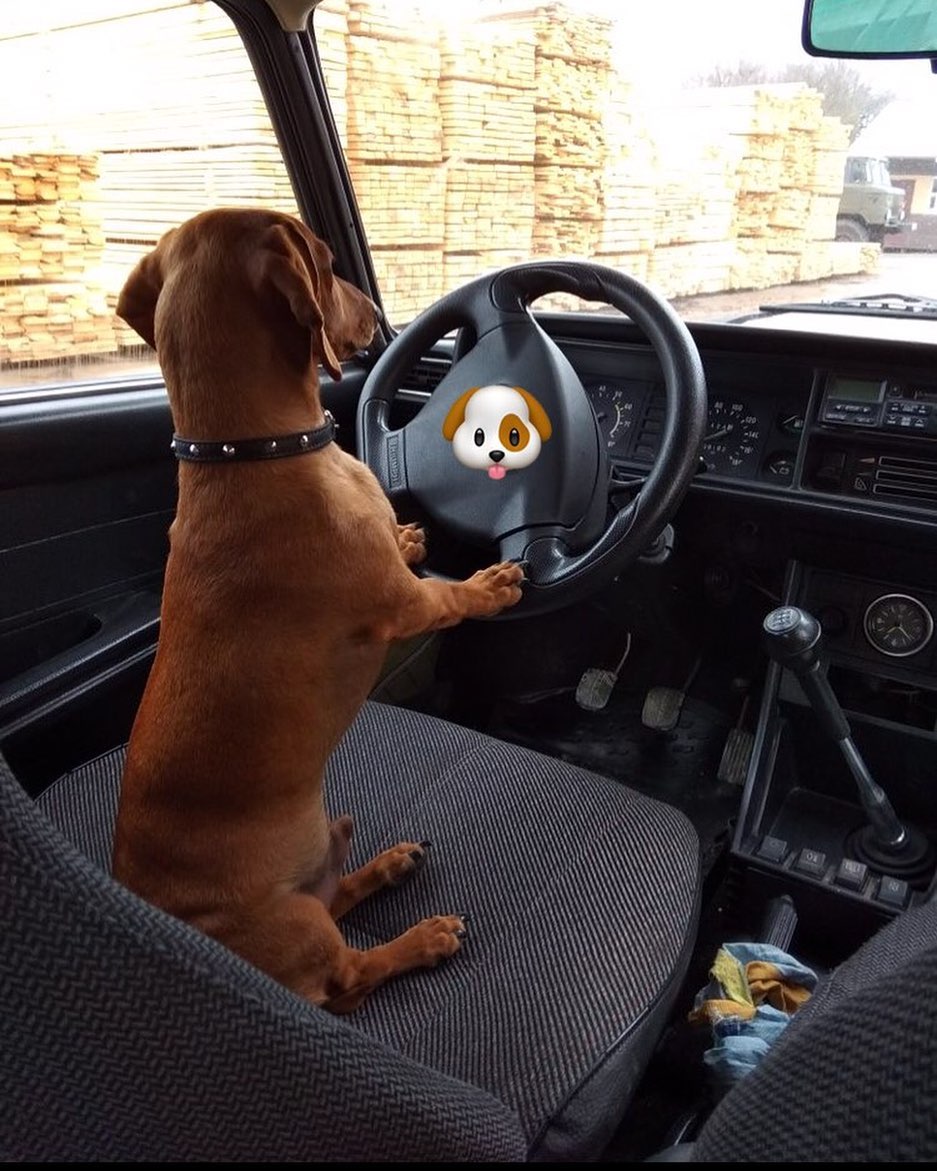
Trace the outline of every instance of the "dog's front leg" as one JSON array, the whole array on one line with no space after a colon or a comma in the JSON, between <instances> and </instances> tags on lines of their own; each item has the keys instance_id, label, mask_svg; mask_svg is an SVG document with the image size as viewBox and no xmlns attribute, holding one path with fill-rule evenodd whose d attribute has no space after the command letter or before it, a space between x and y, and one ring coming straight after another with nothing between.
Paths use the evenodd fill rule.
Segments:
<instances>
[{"instance_id":1,"label":"dog's front leg","mask_svg":"<svg viewBox=\"0 0 937 1171\"><path fill-rule=\"evenodd\" d=\"M384 851L356 870L342 877L329 906L334 919L339 919L361 901L382 888L396 885L412 875L424 862L429 842L402 842Z\"/></svg>"},{"instance_id":2,"label":"dog's front leg","mask_svg":"<svg viewBox=\"0 0 937 1171\"><path fill-rule=\"evenodd\" d=\"M522 595L523 570L517 563L508 561L489 566L461 582L444 581L436 578L411 578L405 595L394 609L380 633L386 641L401 640L419 634L452 626L467 618L490 617L517 603Z\"/></svg>"},{"instance_id":3,"label":"dog's front leg","mask_svg":"<svg viewBox=\"0 0 937 1171\"><path fill-rule=\"evenodd\" d=\"M410 567L422 563L426 557L425 530L416 522L404 525L397 525L397 532L398 547L405 563Z\"/></svg>"}]
</instances>

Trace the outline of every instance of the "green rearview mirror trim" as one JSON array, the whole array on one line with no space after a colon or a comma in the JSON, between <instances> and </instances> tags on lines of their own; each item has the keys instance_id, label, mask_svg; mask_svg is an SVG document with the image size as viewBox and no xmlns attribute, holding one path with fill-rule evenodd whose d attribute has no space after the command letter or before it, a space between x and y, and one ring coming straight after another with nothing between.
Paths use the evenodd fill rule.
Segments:
<instances>
[{"instance_id":1,"label":"green rearview mirror trim","mask_svg":"<svg viewBox=\"0 0 937 1171\"><path fill-rule=\"evenodd\" d=\"M806 0L802 36L803 48L812 55L858 58L894 58L937 57L937 0Z\"/></svg>"}]
</instances>

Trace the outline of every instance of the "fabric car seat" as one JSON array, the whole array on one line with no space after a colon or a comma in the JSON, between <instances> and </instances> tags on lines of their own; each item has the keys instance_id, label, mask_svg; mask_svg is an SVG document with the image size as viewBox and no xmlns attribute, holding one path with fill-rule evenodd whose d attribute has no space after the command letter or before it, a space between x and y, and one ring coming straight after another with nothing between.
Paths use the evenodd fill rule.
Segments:
<instances>
[{"instance_id":1,"label":"fabric car seat","mask_svg":"<svg viewBox=\"0 0 937 1171\"><path fill-rule=\"evenodd\" d=\"M664 1149L648 1162L862 1163L933 1162L937 1153L937 902L933 897L885 925L826 977L757 1066L722 1098L692 1141Z\"/></svg>"},{"instance_id":2,"label":"fabric car seat","mask_svg":"<svg viewBox=\"0 0 937 1171\"><path fill-rule=\"evenodd\" d=\"M691 957L699 912L701 873L697 833L682 813L602 776L413 711L369 700L335 753L326 774L329 811L354 813L353 865L400 838L431 840L431 858L411 882L367 900L342 921L349 941L362 948L392 937L427 913L469 912L470 935L459 954L437 968L390 981L354 1013L339 1018L305 1002L217 943L140 900L110 878L108 860L124 749L117 748L66 775L32 801L0 758L0 961L3 1030L0 1058L0 1157L6 1161L584 1161L598 1159L633 1095L674 1004Z\"/></svg>"}]
</instances>

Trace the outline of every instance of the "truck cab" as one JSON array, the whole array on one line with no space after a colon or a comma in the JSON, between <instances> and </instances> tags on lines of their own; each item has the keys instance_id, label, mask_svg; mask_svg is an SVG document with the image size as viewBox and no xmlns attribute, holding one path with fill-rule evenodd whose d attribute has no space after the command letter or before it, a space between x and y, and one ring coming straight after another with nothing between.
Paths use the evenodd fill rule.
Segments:
<instances>
[{"instance_id":1,"label":"truck cab","mask_svg":"<svg viewBox=\"0 0 937 1171\"><path fill-rule=\"evenodd\" d=\"M892 183L887 158L851 155L846 160L844 175L844 186L836 221L836 240L883 243L885 235L900 231L904 225L906 211L904 190Z\"/></svg>"}]
</instances>

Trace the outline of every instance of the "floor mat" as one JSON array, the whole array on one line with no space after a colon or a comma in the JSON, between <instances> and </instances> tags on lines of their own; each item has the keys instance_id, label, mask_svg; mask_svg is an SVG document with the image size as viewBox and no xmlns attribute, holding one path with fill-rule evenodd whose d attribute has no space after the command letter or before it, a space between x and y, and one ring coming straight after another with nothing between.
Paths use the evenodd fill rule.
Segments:
<instances>
[{"instance_id":1,"label":"floor mat","mask_svg":"<svg viewBox=\"0 0 937 1171\"><path fill-rule=\"evenodd\" d=\"M702 842L705 872L724 849L742 795L742 786L718 780L719 762L733 722L724 712L689 695L684 703L674 730L665 733L647 728L640 721L645 696L614 695L606 708L598 712L583 711L568 692L535 702L506 704L498 710L492 731L495 735L604 774L683 810L696 827Z\"/></svg>"}]
</instances>

